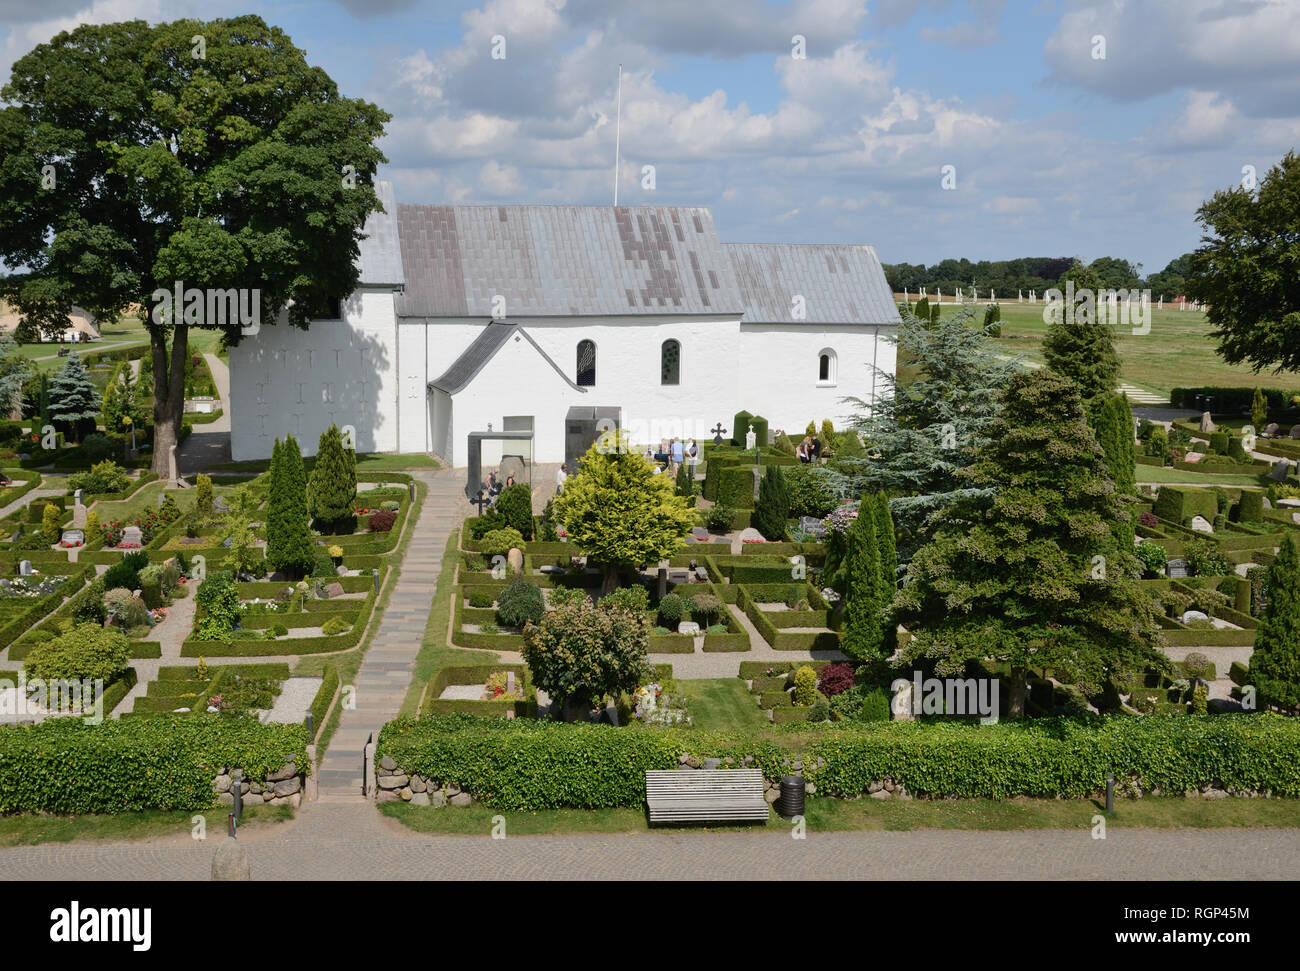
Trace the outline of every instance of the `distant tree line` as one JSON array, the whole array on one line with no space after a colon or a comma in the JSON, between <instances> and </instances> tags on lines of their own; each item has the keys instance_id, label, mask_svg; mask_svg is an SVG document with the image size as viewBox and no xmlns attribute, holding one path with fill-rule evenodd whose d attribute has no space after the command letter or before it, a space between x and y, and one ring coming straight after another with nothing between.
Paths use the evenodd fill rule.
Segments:
<instances>
[{"instance_id":1,"label":"distant tree line","mask_svg":"<svg viewBox=\"0 0 1300 971\"><path fill-rule=\"evenodd\" d=\"M972 262L966 259L947 259L930 266L904 263L884 265L886 276L893 292L916 292L923 286L932 293L936 286L946 293L952 293L956 287L968 288L974 283L984 295L990 288L1006 296L1014 295L1018 290L1043 290L1064 284L1064 275L1075 266L1085 266L1105 289L1151 289L1153 301L1161 297L1170 300L1184 293L1191 255L1187 253L1169 262L1164 269L1145 278L1141 276L1142 265L1104 255L1085 265L1074 257L1036 258Z\"/></svg>"}]
</instances>

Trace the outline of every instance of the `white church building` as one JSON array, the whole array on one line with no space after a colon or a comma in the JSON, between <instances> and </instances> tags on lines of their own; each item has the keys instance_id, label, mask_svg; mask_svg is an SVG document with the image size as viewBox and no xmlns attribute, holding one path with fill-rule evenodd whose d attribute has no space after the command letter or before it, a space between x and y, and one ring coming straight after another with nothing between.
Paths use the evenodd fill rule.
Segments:
<instances>
[{"instance_id":1,"label":"white church building","mask_svg":"<svg viewBox=\"0 0 1300 971\"><path fill-rule=\"evenodd\" d=\"M741 244L720 241L709 209L689 207L397 205L390 182L375 184L386 211L370 216L361 245L358 290L339 302L339 318L314 320L306 331L284 324L265 326L230 350L232 453L234 460L267 459L275 439L292 433L309 455L328 425L353 426L358 452L430 453L457 467L467 464L469 433L532 428L534 461L559 462L565 458L566 418L572 408L620 409L620 423L641 446L677 436L709 441L718 422L729 433L733 414L742 409L768 418L770 429L800 436L809 421L845 417L844 395L870 400L885 389L878 372L894 373L897 310L874 247L863 245Z\"/></svg>"}]
</instances>

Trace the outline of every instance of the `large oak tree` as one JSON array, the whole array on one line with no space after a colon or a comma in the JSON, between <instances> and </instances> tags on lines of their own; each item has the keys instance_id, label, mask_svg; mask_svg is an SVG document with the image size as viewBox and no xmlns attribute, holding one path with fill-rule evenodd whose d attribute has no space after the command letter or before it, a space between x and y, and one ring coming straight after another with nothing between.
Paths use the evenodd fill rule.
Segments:
<instances>
[{"instance_id":1,"label":"large oak tree","mask_svg":"<svg viewBox=\"0 0 1300 971\"><path fill-rule=\"evenodd\" d=\"M0 100L0 259L16 271L0 287L30 322L47 329L63 327L74 303L105 319L134 307L149 331L154 379L154 471L165 476L180 429L189 325L180 316L153 320L153 292L185 288L259 291L262 323L273 323L285 310L288 323L305 328L310 316L356 289L358 242L367 215L381 207L371 183L377 166L386 160L375 144L390 116L372 103L343 97L326 72L312 65L284 32L253 15L205 22L186 20L152 26L143 21L81 26L38 46L16 62ZM231 344L240 338L237 320L223 327Z\"/></svg>"}]
</instances>

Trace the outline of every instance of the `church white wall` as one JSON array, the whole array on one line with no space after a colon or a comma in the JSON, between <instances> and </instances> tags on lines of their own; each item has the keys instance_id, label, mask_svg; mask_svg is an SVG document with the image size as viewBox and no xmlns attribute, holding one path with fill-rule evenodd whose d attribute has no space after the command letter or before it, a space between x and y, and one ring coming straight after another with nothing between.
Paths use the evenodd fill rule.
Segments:
<instances>
[{"instance_id":1,"label":"church white wall","mask_svg":"<svg viewBox=\"0 0 1300 971\"><path fill-rule=\"evenodd\" d=\"M231 392L226 406L231 416L233 458L237 461L269 458L275 438L293 433L305 454L314 454L320 433L332 423L355 426L359 452L397 450L397 381L393 295L390 289L362 288L343 304L341 321L314 321L306 332L290 326L283 317L273 326L263 325L256 335L248 336L230 352Z\"/></svg>"},{"instance_id":2,"label":"church white wall","mask_svg":"<svg viewBox=\"0 0 1300 971\"><path fill-rule=\"evenodd\" d=\"M518 321L569 377L576 380L577 343L586 338L597 343L596 382L582 398L581 404L622 407L623 425L640 445L676 437L703 439L719 420L726 426L736 409L739 326L738 317L680 318L656 316L585 320L522 319ZM661 384L661 345L670 338L681 343L679 385ZM561 437L558 456L548 461L563 460L563 442Z\"/></svg>"},{"instance_id":3,"label":"church white wall","mask_svg":"<svg viewBox=\"0 0 1300 971\"><path fill-rule=\"evenodd\" d=\"M504 430L504 417L530 416L534 418L534 462L559 462L564 460L564 418L570 406L593 404L591 396L572 388L539 354L529 341L520 337L508 341L467 387L452 397L452 433L449 460L457 467L466 466L468 434L475 431Z\"/></svg>"},{"instance_id":4,"label":"church white wall","mask_svg":"<svg viewBox=\"0 0 1300 971\"><path fill-rule=\"evenodd\" d=\"M854 396L870 402L873 391L882 395L886 388L871 366L873 362L884 372L896 373L896 347L885 339L896 332L896 327L793 324L741 324L739 342L739 395L731 414L742 408L766 417L773 432L781 428L793 437L805 429L809 421L830 418L837 428L852 409L841 402L844 396ZM825 349L833 350L836 358L832 382L819 381L819 354Z\"/></svg>"}]
</instances>

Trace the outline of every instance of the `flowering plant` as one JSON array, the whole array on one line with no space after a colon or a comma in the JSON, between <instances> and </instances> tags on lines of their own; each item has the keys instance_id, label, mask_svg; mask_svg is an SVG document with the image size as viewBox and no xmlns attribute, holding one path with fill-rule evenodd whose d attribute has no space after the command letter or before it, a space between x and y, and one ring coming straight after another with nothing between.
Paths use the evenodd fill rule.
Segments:
<instances>
[{"instance_id":1,"label":"flowering plant","mask_svg":"<svg viewBox=\"0 0 1300 971\"><path fill-rule=\"evenodd\" d=\"M823 525L827 532L841 534L846 533L856 520L858 516L858 509L845 506L840 506L823 519Z\"/></svg>"}]
</instances>

